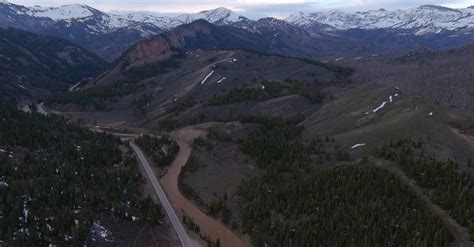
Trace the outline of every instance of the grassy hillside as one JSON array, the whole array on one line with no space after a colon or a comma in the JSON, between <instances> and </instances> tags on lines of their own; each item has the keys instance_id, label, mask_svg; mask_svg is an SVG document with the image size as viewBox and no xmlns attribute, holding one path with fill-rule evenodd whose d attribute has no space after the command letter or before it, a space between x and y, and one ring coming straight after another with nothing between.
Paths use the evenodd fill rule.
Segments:
<instances>
[{"instance_id":1,"label":"grassy hillside","mask_svg":"<svg viewBox=\"0 0 474 247\"><path fill-rule=\"evenodd\" d=\"M57 95L49 100L49 104L59 109L72 110L104 111L110 114L121 112L135 113L137 119L145 118L151 121L172 113L177 114L193 107L211 107L213 98L216 104L221 105L232 102L216 102L219 96L224 96L245 88L245 92L237 93L233 102L238 102L246 100L259 100L254 95L262 95L260 101L288 95L315 92L319 92L320 88L340 82L343 77L350 73L349 69L323 64L317 62L279 56L274 56L239 50L214 50L210 51L189 52L161 62L127 70L123 77L108 84L96 85L82 91ZM307 95L309 99L301 97L300 101L309 105L311 100L317 95ZM254 96L246 96L247 91Z\"/></svg>"},{"instance_id":2,"label":"grassy hillside","mask_svg":"<svg viewBox=\"0 0 474 247\"><path fill-rule=\"evenodd\" d=\"M447 109L437 104L408 95L396 88L366 84L340 93L335 96L335 100L325 105L316 113L304 120L302 124L305 128L305 136L310 137L318 135L333 135L342 142L342 146L359 155L364 154L388 140L411 137L416 138L428 138L432 144L430 151L446 158L449 157L461 160L463 164L468 155L474 153L474 147L467 141L457 135L453 129L458 123L466 125L473 120L465 116L453 114ZM381 106L383 102L386 102L385 106L376 112L373 111ZM351 149L355 144L366 144L357 148ZM393 101L390 102L390 95Z\"/></svg>"},{"instance_id":3,"label":"grassy hillside","mask_svg":"<svg viewBox=\"0 0 474 247\"><path fill-rule=\"evenodd\" d=\"M350 59L340 63L355 68L353 79L359 82L371 82L389 86L396 86L407 92L420 96L431 101L437 102L448 107L454 107L472 112L474 111L474 63L472 59L474 55L474 45L467 46L446 50L436 50L412 53L403 56L399 55L376 57L371 58L369 57L356 60Z\"/></svg>"}]
</instances>

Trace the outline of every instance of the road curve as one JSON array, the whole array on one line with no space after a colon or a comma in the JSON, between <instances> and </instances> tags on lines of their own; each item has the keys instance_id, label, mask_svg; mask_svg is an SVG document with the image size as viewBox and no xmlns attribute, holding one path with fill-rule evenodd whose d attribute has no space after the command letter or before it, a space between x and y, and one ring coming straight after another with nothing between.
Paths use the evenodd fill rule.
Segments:
<instances>
[{"instance_id":1,"label":"road curve","mask_svg":"<svg viewBox=\"0 0 474 247\"><path fill-rule=\"evenodd\" d=\"M160 200L162 205L170 220L181 242L183 247L192 247L190 239L187 233L176 214L166 196L153 171L151 167L140 148L134 143L130 142L131 147L137 155L140 163L143 167L146 172L148 177L151 182L154 189Z\"/></svg>"},{"instance_id":2,"label":"road curve","mask_svg":"<svg viewBox=\"0 0 474 247\"><path fill-rule=\"evenodd\" d=\"M179 145L180 149L178 154L167 173L162 180L162 185L173 204L180 210L184 211L186 215L192 219L200 228L200 233L207 236L212 240L216 242L219 238L221 246L242 247L250 246L241 239L226 226L217 220L203 213L196 205L180 193L178 186L178 178L182 168L186 163L191 154L191 148L187 141L193 140L196 135L195 131L191 129L190 132L186 132L179 134L172 134L171 136ZM185 139L191 139L186 141Z\"/></svg>"}]
</instances>

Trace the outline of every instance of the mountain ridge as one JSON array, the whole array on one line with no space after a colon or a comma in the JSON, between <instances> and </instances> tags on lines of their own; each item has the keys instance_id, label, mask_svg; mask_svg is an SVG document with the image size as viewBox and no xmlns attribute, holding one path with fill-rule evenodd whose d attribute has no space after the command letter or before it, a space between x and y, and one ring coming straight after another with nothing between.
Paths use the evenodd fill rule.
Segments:
<instances>
[{"instance_id":1,"label":"mountain ridge","mask_svg":"<svg viewBox=\"0 0 474 247\"><path fill-rule=\"evenodd\" d=\"M102 69L106 67L106 62L101 59L96 55L84 49L65 40L36 34L12 28L0 28L0 34L2 38L0 42L0 94L4 97L14 97L20 95L33 95L40 96L60 90L64 90L73 84L87 78L96 76Z\"/></svg>"},{"instance_id":2,"label":"mountain ridge","mask_svg":"<svg viewBox=\"0 0 474 247\"><path fill-rule=\"evenodd\" d=\"M306 14L302 12L284 19L268 17L255 20L247 18L234 11L224 8L203 11L192 14L183 14L167 17L148 12L134 12L126 14L107 13L85 5L78 4L47 8L38 6L28 7L2 2L0 6L0 26L8 26L40 34L64 38L89 50L109 61L116 59L125 51L136 43L173 30L182 25L189 24L197 20L204 20L217 26L238 37L245 45L236 48L247 48L267 52L283 54L294 52L293 56L302 56L314 59L330 60L345 56L353 56L410 51L419 49L453 47L474 41L474 9L466 8L457 10L439 6L426 5L411 9L390 11L383 9L352 13L334 10ZM374 41L360 36L367 33ZM218 48L235 48L235 46L226 45Z\"/></svg>"},{"instance_id":3,"label":"mountain ridge","mask_svg":"<svg viewBox=\"0 0 474 247\"><path fill-rule=\"evenodd\" d=\"M408 30L417 35L431 34L446 31L466 30L474 28L474 11L470 8L456 9L435 5L423 5L419 7L403 10L388 10L382 9L351 13L347 13L337 10L308 13L301 12L288 16L285 20L304 29L311 29L313 25L327 25L326 31L338 31L357 28L362 29L383 29Z\"/></svg>"}]
</instances>

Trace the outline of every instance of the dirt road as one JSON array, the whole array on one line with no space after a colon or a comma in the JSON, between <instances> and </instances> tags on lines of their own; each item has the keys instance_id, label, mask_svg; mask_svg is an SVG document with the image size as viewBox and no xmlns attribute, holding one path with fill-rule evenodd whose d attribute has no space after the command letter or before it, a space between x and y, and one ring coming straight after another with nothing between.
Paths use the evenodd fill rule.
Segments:
<instances>
[{"instance_id":1,"label":"dirt road","mask_svg":"<svg viewBox=\"0 0 474 247\"><path fill-rule=\"evenodd\" d=\"M384 169L388 171L397 176L400 180L408 185L414 193L422 199L425 203L428 208L438 217L440 217L451 230L457 244L462 247L472 247L473 243L471 242L469 232L467 228L462 226L451 217L448 212L440 207L431 200L416 183L414 179L408 177L407 174L394 164L389 164L385 162L381 162L376 160L375 165Z\"/></svg>"}]
</instances>

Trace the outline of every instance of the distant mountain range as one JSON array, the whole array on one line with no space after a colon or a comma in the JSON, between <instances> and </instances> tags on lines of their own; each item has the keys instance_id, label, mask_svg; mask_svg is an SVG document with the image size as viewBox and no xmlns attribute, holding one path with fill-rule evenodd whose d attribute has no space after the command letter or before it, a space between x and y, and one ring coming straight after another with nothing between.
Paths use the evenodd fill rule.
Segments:
<instances>
[{"instance_id":1,"label":"distant mountain range","mask_svg":"<svg viewBox=\"0 0 474 247\"><path fill-rule=\"evenodd\" d=\"M347 13L337 10L323 12L309 13L305 13L301 12L290 16L284 20L308 30L324 30L329 32L336 31L354 29L387 29L408 31L418 35L437 33L449 31L472 32L474 27L474 7L462 9L454 9L433 5L425 5L420 7L404 10L398 10L392 11L383 9L352 13Z\"/></svg>"},{"instance_id":2,"label":"distant mountain range","mask_svg":"<svg viewBox=\"0 0 474 247\"><path fill-rule=\"evenodd\" d=\"M8 26L42 34L64 38L89 50L109 61L113 60L134 44L155 35L173 30L179 25L188 24L201 19L238 35L240 40L246 40L240 48L247 48L261 51L320 59L334 59L338 57L364 55L375 53L389 53L426 48L449 47L474 42L474 8L452 9L438 6L428 5L406 10L391 11L382 9L364 12L346 13L337 10L312 13L297 13L281 20L269 17L258 20L252 20L226 8L219 8L192 14L184 14L168 17L146 12L132 12L124 14L107 13L85 5L66 5L58 7L23 6L3 1L0 5L0 26Z\"/></svg>"}]
</instances>

